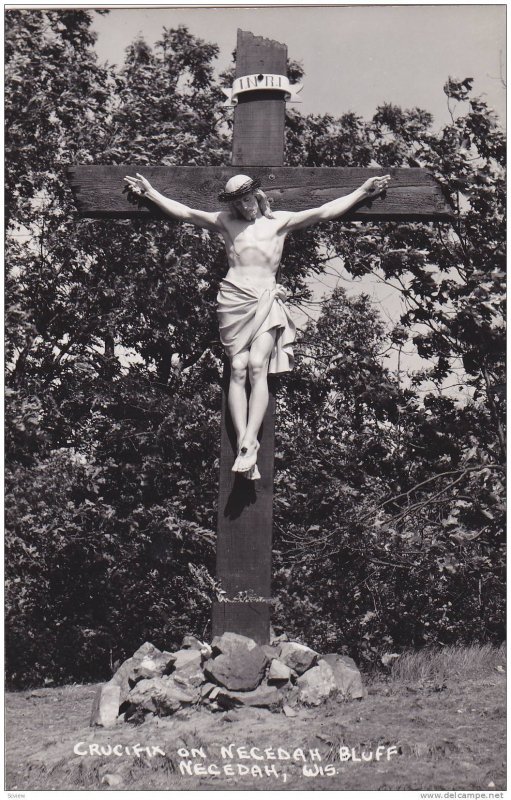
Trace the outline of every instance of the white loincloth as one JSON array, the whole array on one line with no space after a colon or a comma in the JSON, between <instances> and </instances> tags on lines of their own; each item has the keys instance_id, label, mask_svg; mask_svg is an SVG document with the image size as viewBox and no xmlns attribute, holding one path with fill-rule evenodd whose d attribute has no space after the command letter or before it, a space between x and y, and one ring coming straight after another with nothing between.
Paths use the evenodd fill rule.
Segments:
<instances>
[{"instance_id":1,"label":"white loincloth","mask_svg":"<svg viewBox=\"0 0 511 800\"><path fill-rule=\"evenodd\" d=\"M227 355L230 359L239 353L250 348L254 340L264 332L277 328L275 343L270 357L268 374L276 374L292 370L294 361L292 346L296 337L296 328L281 299L272 297L271 293L276 284L271 288L263 288L239 283L230 278L221 281L217 298L218 306L217 310L220 338Z\"/></svg>"}]
</instances>

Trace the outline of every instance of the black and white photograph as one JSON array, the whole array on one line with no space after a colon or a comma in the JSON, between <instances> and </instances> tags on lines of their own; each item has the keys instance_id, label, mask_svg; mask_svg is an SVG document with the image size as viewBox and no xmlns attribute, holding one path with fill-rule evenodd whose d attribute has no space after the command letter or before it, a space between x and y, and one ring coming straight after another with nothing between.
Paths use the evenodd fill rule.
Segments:
<instances>
[{"instance_id":1,"label":"black and white photograph","mask_svg":"<svg viewBox=\"0 0 511 800\"><path fill-rule=\"evenodd\" d=\"M506 796L506 358L506 4L209 4L11 4L4 6L4 335L5 796L10 800L113 791L155 796L157 792L336 792L345 796L501 800Z\"/></svg>"}]
</instances>

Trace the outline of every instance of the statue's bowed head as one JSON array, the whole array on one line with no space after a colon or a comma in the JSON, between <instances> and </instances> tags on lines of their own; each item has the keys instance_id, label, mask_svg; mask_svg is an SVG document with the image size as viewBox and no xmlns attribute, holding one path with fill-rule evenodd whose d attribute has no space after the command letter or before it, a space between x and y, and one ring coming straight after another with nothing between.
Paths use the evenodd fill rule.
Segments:
<instances>
[{"instance_id":1,"label":"statue's bowed head","mask_svg":"<svg viewBox=\"0 0 511 800\"><path fill-rule=\"evenodd\" d=\"M261 214L269 219L273 219L269 201L266 195L260 187L260 180L257 178L253 179L246 175L241 174L231 177L226 183L223 191L218 195L218 199L222 202L229 202L238 215L245 216L244 209L240 207L240 201L251 195L255 196Z\"/></svg>"}]
</instances>

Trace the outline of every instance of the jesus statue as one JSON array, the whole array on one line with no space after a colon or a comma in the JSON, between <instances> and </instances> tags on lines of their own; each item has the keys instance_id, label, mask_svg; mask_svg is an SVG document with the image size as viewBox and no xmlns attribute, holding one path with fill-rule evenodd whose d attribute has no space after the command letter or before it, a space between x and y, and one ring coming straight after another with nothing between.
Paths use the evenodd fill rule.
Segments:
<instances>
[{"instance_id":1,"label":"jesus statue","mask_svg":"<svg viewBox=\"0 0 511 800\"><path fill-rule=\"evenodd\" d=\"M220 235L225 245L229 269L219 288L217 300L220 338L230 362L230 377L228 405L237 438L237 456L232 469L251 481L260 477L257 465L258 435L269 400L267 373L277 374L291 370L293 365L292 345L295 338L295 327L285 306L287 290L275 280L287 234L312 225L340 217L355 205L384 191L390 180L390 175L369 178L357 189L349 194L314 208L296 212L272 210L258 180L245 175L236 175L228 180L218 199L228 205L225 210L210 212L194 209L161 194L138 172L135 177L126 176L125 180L130 191L149 200L172 218L190 223ZM247 374L251 388L249 400L246 391Z\"/></svg>"}]
</instances>

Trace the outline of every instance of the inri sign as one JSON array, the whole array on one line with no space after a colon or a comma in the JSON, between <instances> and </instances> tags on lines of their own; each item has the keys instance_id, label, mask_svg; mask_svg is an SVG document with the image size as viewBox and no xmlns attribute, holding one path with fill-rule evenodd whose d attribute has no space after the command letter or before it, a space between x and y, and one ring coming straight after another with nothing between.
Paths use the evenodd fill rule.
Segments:
<instances>
[{"instance_id":1,"label":"inri sign","mask_svg":"<svg viewBox=\"0 0 511 800\"><path fill-rule=\"evenodd\" d=\"M228 89L221 89L228 98L223 105L233 107L237 105L238 99L238 95L248 91L260 90L283 91L286 102L302 102L298 95L303 87L300 83L291 85L287 77L283 75L273 74L261 74L256 74L243 76L234 80L232 88Z\"/></svg>"}]
</instances>

